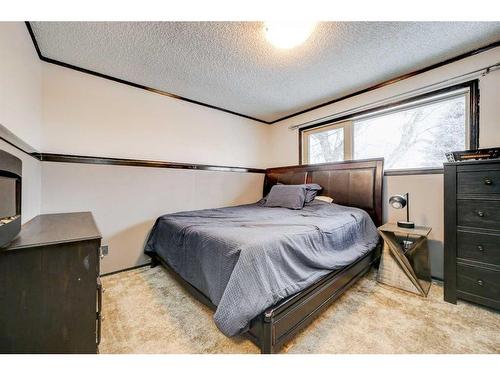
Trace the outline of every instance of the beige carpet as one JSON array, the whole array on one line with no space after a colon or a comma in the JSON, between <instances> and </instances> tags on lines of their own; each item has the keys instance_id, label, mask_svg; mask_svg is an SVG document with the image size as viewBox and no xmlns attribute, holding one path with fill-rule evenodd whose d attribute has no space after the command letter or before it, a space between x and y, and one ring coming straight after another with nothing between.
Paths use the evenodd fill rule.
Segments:
<instances>
[{"instance_id":1,"label":"beige carpet","mask_svg":"<svg viewBox=\"0 0 500 375\"><path fill-rule=\"evenodd\" d=\"M427 299L381 285L375 282L375 271L362 279L308 327L284 348L282 352L295 353L500 353L500 314L492 311L463 302L453 305L443 301L443 288L434 283ZM212 320L212 312L188 294L162 267L144 268L104 277L104 309L103 336L100 348L100 353L259 353L258 348L249 341L239 338L233 339L225 337L215 326Z\"/></svg>"}]
</instances>

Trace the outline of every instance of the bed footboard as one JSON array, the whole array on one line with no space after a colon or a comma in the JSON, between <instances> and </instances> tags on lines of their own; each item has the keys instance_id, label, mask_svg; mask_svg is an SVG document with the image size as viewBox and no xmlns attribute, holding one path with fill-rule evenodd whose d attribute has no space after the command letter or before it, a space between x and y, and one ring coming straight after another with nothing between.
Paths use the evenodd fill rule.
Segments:
<instances>
[{"instance_id":1,"label":"bed footboard","mask_svg":"<svg viewBox=\"0 0 500 375\"><path fill-rule=\"evenodd\" d=\"M372 265L376 264L380 256L380 245L377 248L347 267L327 275L321 280L310 287L282 301L258 316L252 322L247 337L259 346L262 354L270 354L278 352L282 346L310 323L365 274L369 271Z\"/></svg>"}]
</instances>

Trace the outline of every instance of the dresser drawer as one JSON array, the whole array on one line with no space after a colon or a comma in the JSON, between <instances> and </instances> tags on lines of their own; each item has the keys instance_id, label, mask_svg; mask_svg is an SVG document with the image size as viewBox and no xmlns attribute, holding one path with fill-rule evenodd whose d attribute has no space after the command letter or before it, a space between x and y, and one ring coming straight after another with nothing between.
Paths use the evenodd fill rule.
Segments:
<instances>
[{"instance_id":1,"label":"dresser drawer","mask_svg":"<svg viewBox=\"0 0 500 375\"><path fill-rule=\"evenodd\" d=\"M493 300L500 301L500 271L497 271L480 267L471 266L458 263L457 266L457 290L471 294L476 296Z\"/></svg>"},{"instance_id":2,"label":"dresser drawer","mask_svg":"<svg viewBox=\"0 0 500 375\"><path fill-rule=\"evenodd\" d=\"M491 235L487 234L458 231L457 234L457 257L459 258L496 265L500 266L500 235Z\"/></svg>"},{"instance_id":3,"label":"dresser drawer","mask_svg":"<svg viewBox=\"0 0 500 375\"><path fill-rule=\"evenodd\" d=\"M500 229L500 201L491 200L467 199L459 199L457 202L457 222L459 226L466 226L491 229Z\"/></svg>"},{"instance_id":4,"label":"dresser drawer","mask_svg":"<svg viewBox=\"0 0 500 375\"><path fill-rule=\"evenodd\" d=\"M463 172L457 173L457 193L462 194L488 194L493 193L500 194L500 170L488 170L484 171L479 171Z\"/></svg>"}]
</instances>

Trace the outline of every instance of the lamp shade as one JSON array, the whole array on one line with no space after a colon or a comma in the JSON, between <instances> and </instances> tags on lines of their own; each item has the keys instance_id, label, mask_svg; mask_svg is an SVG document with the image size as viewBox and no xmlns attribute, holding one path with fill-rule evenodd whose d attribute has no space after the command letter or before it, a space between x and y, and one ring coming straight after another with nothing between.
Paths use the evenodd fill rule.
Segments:
<instances>
[{"instance_id":1,"label":"lamp shade","mask_svg":"<svg viewBox=\"0 0 500 375\"><path fill-rule=\"evenodd\" d=\"M395 196L391 196L389 200L389 203L392 207L396 209L400 209L404 208L407 204L407 199L405 196L399 195L393 195Z\"/></svg>"},{"instance_id":2,"label":"lamp shade","mask_svg":"<svg viewBox=\"0 0 500 375\"><path fill-rule=\"evenodd\" d=\"M398 227L406 228L410 229L415 227L415 224L411 221L409 219L409 194L407 193L403 195L394 195L389 198L389 203L393 208L397 209L401 209L406 207L406 212L407 220L405 221L398 221L397 223Z\"/></svg>"}]
</instances>

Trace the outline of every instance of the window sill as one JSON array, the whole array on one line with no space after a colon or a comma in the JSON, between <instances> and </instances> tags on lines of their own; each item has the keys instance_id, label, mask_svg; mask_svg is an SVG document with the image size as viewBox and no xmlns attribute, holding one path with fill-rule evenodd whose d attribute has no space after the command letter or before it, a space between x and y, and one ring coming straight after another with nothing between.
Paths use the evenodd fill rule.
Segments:
<instances>
[{"instance_id":1,"label":"window sill","mask_svg":"<svg viewBox=\"0 0 500 375\"><path fill-rule=\"evenodd\" d=\"M443 168L414 168L410 169L399 169L385 170L384 172L384 176L392 176L413 175L435 174L443 174Z\"/></svg>"}]
</instances>

